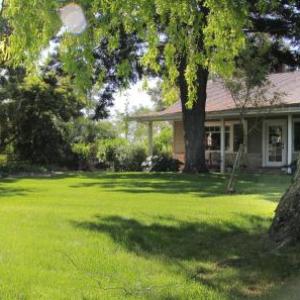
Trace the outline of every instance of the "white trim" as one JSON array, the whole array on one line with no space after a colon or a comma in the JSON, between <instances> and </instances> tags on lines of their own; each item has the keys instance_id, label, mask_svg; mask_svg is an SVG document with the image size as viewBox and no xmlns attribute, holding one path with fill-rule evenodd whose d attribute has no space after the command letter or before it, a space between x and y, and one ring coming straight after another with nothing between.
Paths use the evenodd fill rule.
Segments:
<instances>
[{"instance_id":1,"label":"white trim","mask_svg":"<svg viewBox=\"0 0 300 300\"><path fill-rule=\"evenodd\" d=\"M225 173L225 125L226 127L225 122L224 117L221 121L221 140L220 151L221 160L220 169L221 173Z\"/></svg>"},{"instance_id":2,"label":"white trim","mask_svg":"<svg viewBox=\"0 0 300 300\"><path fill-rule=\"evenodd\" d=\"M175 129L176 131L175 125L176 121L172 121L172 132L173 130L172 135L172 151L173 157L176 152L175 143Z\"/></svg>"},{"instance_id":3,"label":"white trim","mask_svg":"<svg viewBox=\"0 0 300 300\"><path fill-rule=\"evenodd\" d=\"M263 151L263 167L280 167L285 165L286 164L287 156L287 120L285 119L280 119L272 120L268 119L270 120L264 120L263 123L262 147ZM283 129L283 139L284 145L282 153L282 162L269 162L268 159L268 126L270 125L282 125Z\"/></svg>"},{"instance_id":4,"label":"white trim","mask_svg":"<svg viewBox=\"0 0 300 300\"><path fill-rule=\"evenodd\" d=\"M256 116L267 115L268 117L291 113L296 114L300 114L300 103L296 103L288 106L280 107L251 108L246 111L244 116L247 118L252 116ZM150 121L165 121L174 120L178 121L182 120L182 112L177 112L164 115L145 115L129 117L131 121L145 122ZM240 118L240 109L230 109L228 110L219 111L211 112L206 112L206 120L211 120L225 118Z\"/></svg>"},{"instance_id":5,"label":"white trim","mask_svg":"<svg viewBox=\"0 0 300 300\"><path fill-rule=\"evenodd\" d=\"M226 149L226 141L225 144L225 153L235 153L234 150L234 125L236 124L240 124L240 121L236 120L228 120L230 121L224 120L225 124L225 128L228 127L229 127L229 139L230 137L229 143L229 147L230 148ZM222 122L221 120L219 121L206 121L205 123L205 127L214 127L214 126L222 128L221 127ZM205 151L216 152L220 152L221 150L221 149L219 150L207 150ZM226 134L226 129L225 132ZM221 134L221 131L220 132Z\"/></svg>"},{"instance_id":6,"label":"white trim","mask_svg":"<svg viewBox=\"0 0 300 300\"><path fill-rule=\"evenodd\" d=\"M293 127L294 123L293 122L293 118L291 114L289 114L288 117L287 138L287 164L290 166L292 162L293 146ZM288 173L291 174L292 172L291 167L288 168Z\"/></svg>"},{"instance_id":7,"label":"white trim","mask_svg":"<svg viewBox=\"0 0 300 300\"><path fill-rule=\"evenodd\" d=\"M153 156L153 123L154 122L150 121L148 123L148 154L149 156Z\"/></svg>"},{"instance_id":8,"label":"white trim","mask_svg":"<svg viewBox=\"0 0 300 300\"><path fill-rule=\"evenodd\" d=\"M243 130L244 128L243 136L244 152L244 153L248 153L248 133L249 135L248 130L248 120L245 120L244 118L243 123Z\"/></svg>"}]
</instances>

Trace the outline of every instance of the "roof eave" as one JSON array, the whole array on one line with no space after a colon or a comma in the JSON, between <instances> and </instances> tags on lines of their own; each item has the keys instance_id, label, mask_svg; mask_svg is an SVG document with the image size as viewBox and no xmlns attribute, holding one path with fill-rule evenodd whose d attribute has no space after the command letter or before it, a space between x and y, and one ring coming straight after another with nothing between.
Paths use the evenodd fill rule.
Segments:
<instances>
[{"instance_id":1,"label":"roof eave","mask_svg":"<svg viewBox=\"0 0 300 300\"><path fill-rule=\"evenodd\" d=\"M300 113L300 105L290 105L278 107L269 108L271 107L263 108L255 108L249 109L243 114L248 117L253 116L260 116L268 114L269 115L287 114L294 113ZM130 118L131 121L143 122L160 121L178 121L182 119L182 112L175 112L177 113L169 114L136 116ZM217 111L207 112L206 115L207 120L212 119L231 118L240 116L240 109L228 109L230 110Z\"/></svg>"},{"instance_id":2,"label":"roof eave","mask_svg":"<svg viewBox=\"0 0 300 300\"><path fill-rule=\"evenodd\" d=\"M182 113L180 112L176 112L178 113L159 115L154 115L134 116L129 118L129 120L133 121L142 122L161 121L168 121L181 120L182 116Z\"/></svg>"}]
</instances>

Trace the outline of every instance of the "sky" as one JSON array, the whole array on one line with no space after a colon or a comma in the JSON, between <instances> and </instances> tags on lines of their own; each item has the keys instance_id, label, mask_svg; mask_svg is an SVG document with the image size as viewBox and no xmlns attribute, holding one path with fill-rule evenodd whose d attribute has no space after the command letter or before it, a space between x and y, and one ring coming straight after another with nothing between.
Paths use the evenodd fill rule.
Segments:
<instances>
[{"instance_id":1,"label":"sky","mask_svg":"<svg viewBox=\"0 0 300 300\"><path fill-rule=\"evenodd\" d=\"M125 109L127 100L128 100L129 112L132 112L135 107L139 107L141 106L149 108L153 108L153 104L151 101L150 97L143 88L143 82L139 81L137 84L133 85L128 89L123 91L116 94L115 97L114 105L110 111L111 113L111 117L113 118L116 114L118 112L125 112ZM155 84L155 81L150 81L149 84L151 86Z\"/></svg>"}]
</instances>

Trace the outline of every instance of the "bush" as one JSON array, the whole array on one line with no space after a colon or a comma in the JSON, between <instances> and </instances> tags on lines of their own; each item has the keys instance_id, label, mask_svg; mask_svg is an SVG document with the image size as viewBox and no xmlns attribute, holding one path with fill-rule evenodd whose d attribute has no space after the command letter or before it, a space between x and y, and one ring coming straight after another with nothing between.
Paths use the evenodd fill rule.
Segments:
<instances>
[{"instance_id":1,"label":"bush","mask_svg":"<svg viewBox=\"0 0 300 300\"><path fill-rule=\"evenodd\" d=\"M154 154L159 156L162 155L166 155L171 156L172 152L172 147L173 133L171 128L169 127L165 127L160 131L158 135L154 136Z\"/></svg>"},{"instance_id":2,"label":"bush","mask_svg":"<svg viewBox=\"0 0 300 300\"><path fill-rule=\"evenodd\" d=\"M93 143L79 143L73 144L72 149L74 153L78 156L80 163L80 169L89 169L100 168L107 169L109 168L116 171L142 171L142 164L145 160L147 156L145 147L141 145L132 145L126 140L122 138L110 138L108 139L104 139L98 140Z\"/></svg>"},{"instance_id":3,"label":"bush","mask_svg":"<svg viewBox=\"0 0 300 300\"><path fill-rule=\"evenodd\" d=\"M122 160L120 160L120 169L123 171L142 171L143 169L142 163L145 161L147 156L145 147L141 145L128 145L126 151L122 157Z\"/></svg>"},{"instance_id":4,"label":"bush","mask_svg":"<svg viewBox=\"0 0 300 300\"><path fill-rule=\"evenodd\" d=\"M4 165L0 166L0 173L1 177L6 177L6 176L19 174L26 173L24 174L32 173L36 174L45 173L51 170L48 168L43 166L33 165L28 162L23 161L15 161L13 162L8 162Z\"/></svg>"},{"instance_id":5,"label":"bush","mask_svg":"<svg viewBox=\"0 0 300 300\"><path fill-rule=\"evenodd\" d=\"M100 162L108 164L111 168L117 171L142 171L142 163L146 158L146 150L143 146L137 145L133 145L129 144L127 140L119 138L114 139L109 139L102 141L98 141L98 157L100 160Z\"/></svg>"},{"instance_id":6,"label":"bush","mask_svg":"<svg viewBox=\"0 0 300 300\"><path fill-rule=\"evenodd\" d=\"M179 171L182 164L179 160L175 159L168 155L164 154L162 155L149 157L143 164L144 169L149 171L152 172L177 172Z\"/></svg>"},{"instance_id":7,"label":"bush","mask_svg":"<svg viewBox=\"0 0 300 300\"><path fill-rule=\"evenodd\" d=\"M97 163L97 152L96 145L92 143L77 143L72 145L72 150L74 154L76 154L79 161L79 169L82 170L90 170L94 168Z\"/></svg>"},{"instance_id":8,"label":"bush","mask_svg":"<svg viewBox=\"0 0 300 300\"><path fill-rule=\"evenodd\" d=\"M1 154L0 155L0 166L5 166L7 162L7 155Z\"/></svg>"},{"instance_id":9,"label":"bush","mask_svg":"<svg viewBox=\"0 0 300 300\"><path fill-rule=\"evenodd\" d=\"M125 151L126 145L126 140L119 138L112 138L114 139L110 139L100 140L96 142L97 154L96 154L99 161L103 164L105 164L114 170L118 170L121 158Z\"/></svg>"}]
</instances>

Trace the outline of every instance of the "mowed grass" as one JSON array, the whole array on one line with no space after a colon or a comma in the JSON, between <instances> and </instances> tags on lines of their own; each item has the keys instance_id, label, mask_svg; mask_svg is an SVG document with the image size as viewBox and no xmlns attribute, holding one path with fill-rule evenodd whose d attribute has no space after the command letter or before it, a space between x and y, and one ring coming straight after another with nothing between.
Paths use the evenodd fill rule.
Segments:
<instances>
[{"instance_id":1,"label":"mowed grass","mask_svg":"<svg viewBox=\"0 0 300 300\"><path fill-rule=\"evenodd\" d=\"M298 296L296 277L300 264L300 255L296 248L286 251L275 251L267 238L267 231L278 200L288 185L290 178L286 176L258 175L243 176L239 178L238 195L224 195L225 177L215 174L192 176L177 174L155 174L133 173L114 174L98 173L77 173L41 178L4 179L0 183L0 299L162 299L166 300L187 299L257 299L286 299L285 288L291 284L294 295Z\"/></svg>"}]
</instances>

